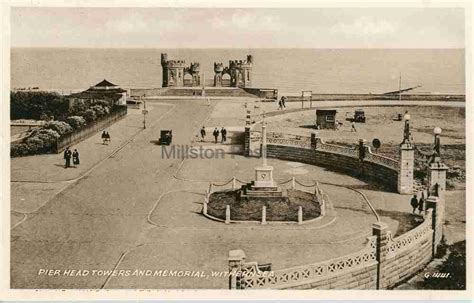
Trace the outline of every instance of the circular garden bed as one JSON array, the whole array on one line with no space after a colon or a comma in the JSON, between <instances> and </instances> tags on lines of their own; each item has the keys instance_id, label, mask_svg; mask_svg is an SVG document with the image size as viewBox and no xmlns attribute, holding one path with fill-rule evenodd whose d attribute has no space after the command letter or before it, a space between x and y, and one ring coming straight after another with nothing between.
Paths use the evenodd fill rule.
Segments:
<instances>
[{"instance_id":1,"label":"circular garden bed","mask_svg":"<svg viewBox=\"0 0 474 303\"><path fill-rule=\"evenodd\" d=\"M226 216L226 206L230 205L230 217L232 221L262 221L262 207L266 205L266 221L279 221L298 222L298 210L301 205L303 212L303 221L314 219L320 216L321 212L319 203L314 194L309 193L297 190L287 190L283 197L241 197L241 190L215 192L210 195L207 207L207 214L219 219L225 220Z\"/></svg>"}]
</instances>

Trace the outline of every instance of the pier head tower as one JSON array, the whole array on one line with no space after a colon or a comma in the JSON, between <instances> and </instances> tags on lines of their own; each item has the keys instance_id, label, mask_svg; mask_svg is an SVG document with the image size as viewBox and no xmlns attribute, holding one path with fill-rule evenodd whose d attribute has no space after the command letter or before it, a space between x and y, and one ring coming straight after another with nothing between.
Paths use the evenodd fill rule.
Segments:
<instances>
[{"instance_id":1,"label":"pier head tower","mask_svg":"<svg viewBox=\"0 0 474 303\"><path fill-rule=\"evenodd\" d=\"M168 55L165 53L161 53L162 79L162 87L172 87L195 86L201 86L200 71L200 64L196 62L192 62L189 67L186 66L186 62L183 60L168 60Z\"/></svg>"},{"instance_id":2,"label":"pier head tower","mask_svg":"<svg viewBox=\"0 0 474 303\"><path fill-rule=\"evenodd\" d=\"M253 63L253 59L252 55L247 55L247 60L229 60L229 65L226 67L221 63L214 62L214 70L215 74L214 79L214 86L219 87L225 86L236 87L250 87L252 82L252 77L251 72ZM230 80L226 80L225 77L230 78Z\"/></svg>"}]
</instances>

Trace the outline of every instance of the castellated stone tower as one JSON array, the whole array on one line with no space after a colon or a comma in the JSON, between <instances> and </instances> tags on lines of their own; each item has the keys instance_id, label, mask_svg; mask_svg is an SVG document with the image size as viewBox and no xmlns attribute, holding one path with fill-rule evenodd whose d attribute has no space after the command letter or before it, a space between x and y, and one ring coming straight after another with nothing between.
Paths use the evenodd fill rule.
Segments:
<instances>
[{"instance_id":1,"label":"castellated stone tower","mask_svg":"<svg viewBox=\"0 0 474 303\"><path fill-rule=\"evenodd\" d=\"M162 77L162 87L180 87L184 86L184 80L185 60L168 60L168 55L165 53L161 53Z\"/></svg>"},{"instance_id":2,"label":"castellated stone tower","mask_svg":"<svg viewBox=\"0 0 474 303\"><path fill-rule=\"evenodd\" d=\"M227 68L221 63L214 63L214 70L215 74L214 79L214 86L219 87L219 86L242 87L250 87L252 82L252 77L251 73L253 61L252 55L247 55L247 60L229 60L229 64ZM223 82L224 75L230 76L230 83Z\"/></svg>"}]
</instances>

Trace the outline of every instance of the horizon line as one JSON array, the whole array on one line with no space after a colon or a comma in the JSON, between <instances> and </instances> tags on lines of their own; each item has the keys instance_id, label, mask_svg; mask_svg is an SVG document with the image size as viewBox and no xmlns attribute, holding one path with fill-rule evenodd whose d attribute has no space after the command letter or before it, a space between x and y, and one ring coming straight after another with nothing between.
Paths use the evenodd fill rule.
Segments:
<instances>
[{"instance_id":1,"label":"horizon line","mask_svg":"<svg viewBox=\"0 0 474 303\"><path fill-rule=\"evenodd\" d=\"M234 49L238 50L251 49L349 49L363 49L367 50L388 49L392 49L396 50L407 49L413 50L420 49L437 49L444 50L442 49L459 50L464 50L466 49L465 45L464 47L246 47L181 47L174 47L170 46L162 47L155 46L119 47L115 47L109 46L105 47L83 46L10 46L10 48L51 48L74 49Z\"/></svg>"}]
</instances>

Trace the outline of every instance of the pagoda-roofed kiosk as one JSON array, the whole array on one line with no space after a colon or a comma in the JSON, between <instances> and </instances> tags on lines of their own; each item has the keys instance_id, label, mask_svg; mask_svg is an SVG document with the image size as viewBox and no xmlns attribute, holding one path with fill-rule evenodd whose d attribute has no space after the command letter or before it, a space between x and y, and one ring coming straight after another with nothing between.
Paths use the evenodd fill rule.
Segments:
<instances>
[{"instance_id":1,"label":"pagoda-roofed kiosk","mask_svg":"<svg viewBox=\"0 0 474 303\"><path fill-rule=\"evenodd\" d=\"M69 106L71 107L76 100L103 100L108 102L112 105L125 105L127 97L127 90L121 88L117 85L112 83L105 79L100 82L86 90L78 93L72 94L68 96L70 102Z\"/></svg>"}]
</instances>

